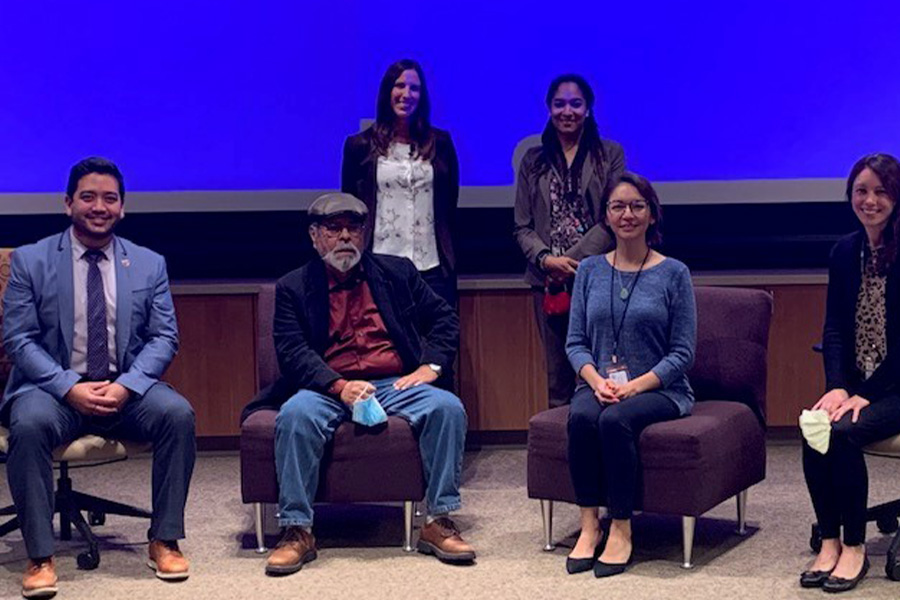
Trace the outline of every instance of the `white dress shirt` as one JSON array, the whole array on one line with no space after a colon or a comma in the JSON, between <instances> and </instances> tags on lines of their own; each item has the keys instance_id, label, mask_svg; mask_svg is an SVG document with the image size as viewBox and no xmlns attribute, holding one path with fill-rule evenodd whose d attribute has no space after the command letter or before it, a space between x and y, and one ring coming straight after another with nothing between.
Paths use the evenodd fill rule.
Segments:
<instances>
[{"instance_id":1,"label":"white dress shirt","mask_svg":"<svg viewBox=\"0 0 900 600\"><path fill-rule=\"evenodd\" d=\"M87 280L89 264L84 255L88 249L74 236L74 231L70 229L72 247L74 306L74 332L70 366L75 372L84 375L87 371ZM98 266L102 277L106 306L108 345L110 364L110 374L118 372L116 352L116 278L114 240L101 250L106 258L99 261Z\"/></svg>"},{"instance_id":2,"label":"white dress shirt","mask_svg":"<svg viewBox=\"0 0 900 600\"><path fill-rule=\"evenodd\" d=\"M378 157L376 173L377 187L375 225L373 244L373 252L409 258L420 272L439 266L440 262L435 234L433 190L434 170L430 161L410 156L410 144L394 143L390 146L387 156Z\"/></svg>"}]
</instances>

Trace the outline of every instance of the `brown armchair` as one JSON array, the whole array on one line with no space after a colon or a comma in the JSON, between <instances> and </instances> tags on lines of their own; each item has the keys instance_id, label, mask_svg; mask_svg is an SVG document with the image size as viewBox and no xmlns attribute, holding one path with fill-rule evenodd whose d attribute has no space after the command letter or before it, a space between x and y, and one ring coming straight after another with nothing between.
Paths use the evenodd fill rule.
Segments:
<instances>
[{"instance_id":1,"label":"brown armchair","mask_svg":"<svg viewBox=\"0 0 900 600\"><path fill-rule=\"evenodd\" d=\"M765 478L766 455L764 435L765 411L766 359L772 299L768 293L756 290L707 287L697 287L696 292L698 319L698 333L695 363L688 375L697 400L691 416L650 426L641 435L639 445L642 468L643 493L639 503L643 511L682 516L684 568L692 567L692 548L696 518L730 497L737 498L738 531L743 533L748 488ZM552 516L553 501L576 502L567 463L567 429L568 407L559 407L538 413L530 420L528 438L527 488L529 497L541 500L546 551L553 551Z\"/></svg>"},{"instance_id":2,"label":"brown armchair","mask_svg":"<svg viewBox=\"0 0 900 600\"><path fill-rule=\"evenodd\" d=\"M404 550L412 551L411 539L415 504L423 498L425 489L423 469L417 441L408 422L397 417L390 417L386 427L369 430L347 422L338 427L332 442L328 445L320 467L320 482L315 502L346 503L383 502L404 502ZM275 465L274 444L276 410L265 409L251 413L241 424L240 448L242 499L245 504L254 504L257 551L266 552L263 525L263 503L278 503L278 485ZM272 334L274 307L274 283L261 286L258 302L258 371L260 389L277 381L279 375Z\"/></svg>"}]
</instances>

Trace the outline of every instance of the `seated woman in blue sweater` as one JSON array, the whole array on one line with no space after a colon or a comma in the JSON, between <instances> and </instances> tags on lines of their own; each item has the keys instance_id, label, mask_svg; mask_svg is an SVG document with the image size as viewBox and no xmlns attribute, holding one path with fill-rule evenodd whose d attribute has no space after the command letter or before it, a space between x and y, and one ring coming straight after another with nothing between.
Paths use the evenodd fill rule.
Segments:
<instances>
[{"instance_id":1,"label":"seated woman in blue sweater","mask_svg":"<svg viewBox=\"0 0 900 600\"><path fill-rule=\"evenodd\" d=\"M639 481L638 439L645 426L689 415L694 399L686 374L694 358L696 335L696 313L694 293L688 268L682 263L651 248L661 241L660 228L662 216L659 200L650 183L641 176L626 172L612 182L603 196L601 209L605 225L616 241L612 252L582 260L575 278L567 342L567 357L582 380L572 399L568 424L570 471L581 515L581 533L566 562L569 574L593 569L597 578L624 573L632 554L631 518ZM606 541L598 523L598 506L607 505L612 520Z\"/></svg>"}]
</instances>

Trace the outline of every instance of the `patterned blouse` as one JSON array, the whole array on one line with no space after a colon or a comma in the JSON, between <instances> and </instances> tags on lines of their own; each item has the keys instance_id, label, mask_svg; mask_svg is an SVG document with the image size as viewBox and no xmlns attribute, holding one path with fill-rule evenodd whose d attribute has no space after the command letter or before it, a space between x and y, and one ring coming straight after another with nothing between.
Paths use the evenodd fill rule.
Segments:
<instances>
[{"instance_id":1,"label":"patterned blouse","mask_svg":"<svg viewBox=\"0 0 900 600\"><path fill-rule=\"evenodd\" d=\"M856 367L866 380L878 367L887 355L886 320L886 276L878 275L877 264L883 250L879 248L865 253L861 260L863 264L862 279L856 305L855 333Z\"/></svg>"},{"instance_id":2,"label":"patterned blouse","mask_svg":"<svg viewBox=\"0 0 900 600\"><path fill-rule=\"evenodd\" d=\"M410 144L394 143L389 147L388 156L379 156L376 170L377 188L373 252L410 258L420 272L439 266L440 262L436 240L433 192L434 169L432 163L411 154Z\"/></svg>"},{"instance_id":3,"label":"patterned blouse","mask_svg":"<svg viewBox=\"0 0 900 600\"><path fill-rule=\"evenodd\" d=\"M579 242L587 231L593 226L592 218L587 208L585 200L577 191L572 189L572 177L560 178L554 168L550 170L549 187L551 211L551 248L554 256L561 256L570 248Z\"/></svg>"}]
</instances>

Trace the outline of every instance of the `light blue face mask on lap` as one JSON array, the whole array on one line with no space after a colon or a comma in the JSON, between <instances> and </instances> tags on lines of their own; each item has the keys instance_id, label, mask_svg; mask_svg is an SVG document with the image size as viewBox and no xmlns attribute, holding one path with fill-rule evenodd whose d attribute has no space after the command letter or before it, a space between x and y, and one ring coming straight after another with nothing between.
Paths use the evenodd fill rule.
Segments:
<instances>
[{"instance_id":1,"label":"light blue face mask on lap","mask_svg":"<svg viewBox=\"0 0 900 600\"><path fill-rule=\"evenodd\" d=\"M371 427L386 422L387 418L386 412L378 402L374 395L366 399L358 401L353 404L352 415L352 421L364 426Z\"/></svg>"}]
</instances>

